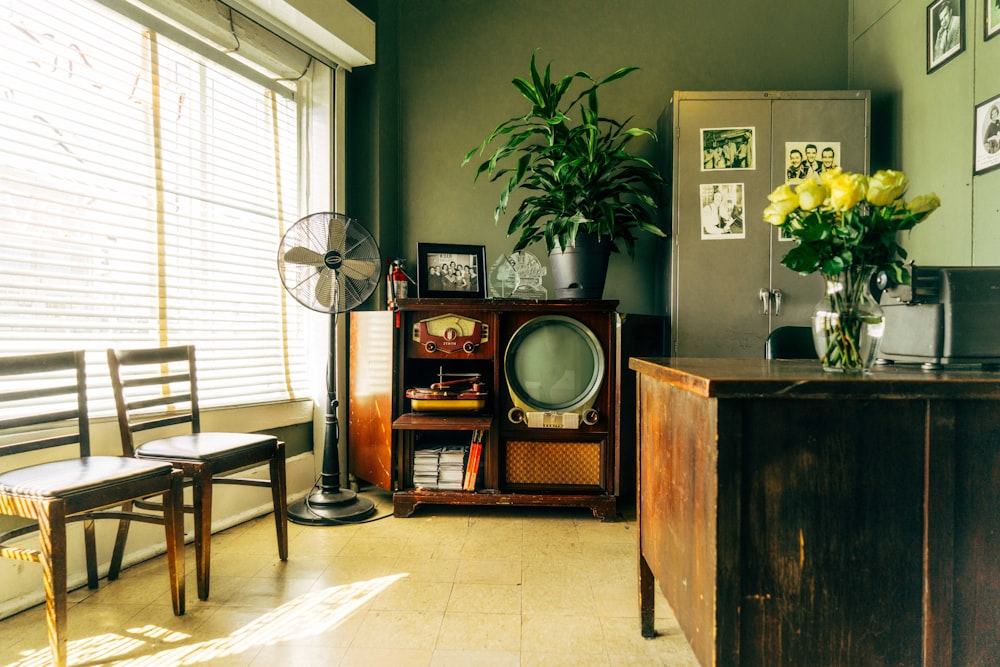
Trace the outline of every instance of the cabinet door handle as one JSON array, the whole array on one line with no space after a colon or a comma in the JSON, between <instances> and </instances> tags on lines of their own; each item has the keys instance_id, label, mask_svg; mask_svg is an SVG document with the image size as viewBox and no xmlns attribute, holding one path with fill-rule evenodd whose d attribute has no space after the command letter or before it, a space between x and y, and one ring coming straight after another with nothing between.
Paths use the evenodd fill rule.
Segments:
<instances>
[{"instance_id":1,"label":"cabinet door handle","mask_svg":"<svg viewBox=\"0 0 1000 667\"><path fill-rule=\"evenodd\" d=\"M782 291L776 288L771 292L774 304L773 313L776 316L780 316L781 312L781 304L783 296Z\"/></svg>"},{"instance_id":2,"label":"cabinet door handle","mask_svg":"<svg viewBox=\"0 0 1000 667\"><path fill-rule=\"evenodd\" d=\"M771 296L771 292L766 288L761 288L759 291L758 298L762 301L763 307L763 315L770 315Z\"/></svg>"}]
</instances>

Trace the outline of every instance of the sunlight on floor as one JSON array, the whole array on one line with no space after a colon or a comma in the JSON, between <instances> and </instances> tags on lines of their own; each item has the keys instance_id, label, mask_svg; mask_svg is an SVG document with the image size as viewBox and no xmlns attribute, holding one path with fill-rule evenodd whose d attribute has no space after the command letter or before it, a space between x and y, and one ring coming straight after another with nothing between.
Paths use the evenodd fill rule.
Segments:
<instances>
[{"instance_id":1,"label":"sunlight on floor","mask_svg":"<svg viewBox=\"0 0 1000 667\"><path fill-rule=\"evenodd\" d=\"M68 642L69 665L93 665L116 661L117 665L132 667L166 667L207 664L224 657L237 655L260 646L271 645L325 632L343 622L381 592L408 575L396 574L353 584L331 587L307 593L289 601L224 637L157 651L153 654L136 655L153 646L148 640L155 639L157 644L183 642L189 635L150 625L127 628L127 636L106 633ZM5 667L46 667L51 663L48 647L39 651L33 651Z\"/></svg>"}]
</instances>

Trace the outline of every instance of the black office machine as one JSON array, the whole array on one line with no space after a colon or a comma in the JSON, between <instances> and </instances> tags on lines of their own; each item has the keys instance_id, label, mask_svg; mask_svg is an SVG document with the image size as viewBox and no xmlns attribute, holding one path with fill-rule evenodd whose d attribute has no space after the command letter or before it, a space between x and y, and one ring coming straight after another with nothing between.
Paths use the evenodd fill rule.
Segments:
<instances>
[{"instance_id":1,"label":"black office machine","mask_svg":"<svg viewBox=\"0 0 1000 667\"><path fill-rule=\"evenodd\" d=\"M938 369L945 365L977 364L992 370L1000 370L1000 267L919 267L911 262L905 267L910 275L909 284L894 284L884 272L878 279L882 292L880 304L884 312L885 330L879 353L879 363L919 363L927 370Z\"/></svg>"}]
</instances>

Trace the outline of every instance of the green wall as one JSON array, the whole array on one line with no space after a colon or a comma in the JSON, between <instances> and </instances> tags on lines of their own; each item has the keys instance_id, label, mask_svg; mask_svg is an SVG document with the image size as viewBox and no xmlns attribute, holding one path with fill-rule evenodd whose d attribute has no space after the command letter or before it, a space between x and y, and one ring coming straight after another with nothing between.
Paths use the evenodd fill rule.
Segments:
<instances>
[{"instance_id":1,"label":"green wall","mask_svg":"<svg viewBox=\"0 0 1000 667\"><path fill-rule=\"evenodd\" d=\"M974 106L1000 94L1000 36L984 42L984 0L965 0L965 51L929 75L925 70L926 0L852 0L850 31L851 49L850 86L873 90L873 117L881 122L873 122L873 166L901 168L910 178L912 194L936 191L942 200L942 207L903 242L913 260L922 265L1000 265L1000 169L973 176Z\"/></svg>"},{"instance_id":2,"label":"green wall","mask_svg":"<svg viewBox=\"0 0 1000 667\"><path fill-rule=\"evenodd\" d=\"M378 228L383 253L404 256L414 271L418 241L486 244L488 263L512 248L513 240L506 237L506 218L496 227L492 217L499 187L485 182L473 184L474 166L459 166L465 153L480 142L498 122L525 111L510 79L526 74L531 53L537 50L539 63L553 62L554 74L561 76L582 69L599 78L619 67L635 65L641 70L605 89L601 112L622 120L633 115L633 124L653 128L674 90L757 90L836 89L848 87L848 2L769 1L765 6L740 0L692 3L675 0L502 0L357 0L356 4L377 22L377 63L349 75L352 116L348 211ZM620 299L623 312L665 313L665 263L669 243L646 236L633 262L625 256L613 256L604 298ZM636 149L660 163L660 149L647 142ZM530 249L544 262L544 246Z\"/></svg>"}]
</instances>

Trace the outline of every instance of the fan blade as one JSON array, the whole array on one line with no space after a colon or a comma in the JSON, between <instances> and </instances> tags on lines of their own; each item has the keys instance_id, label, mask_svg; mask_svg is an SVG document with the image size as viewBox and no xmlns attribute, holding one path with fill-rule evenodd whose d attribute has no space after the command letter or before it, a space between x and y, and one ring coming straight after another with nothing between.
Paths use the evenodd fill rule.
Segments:
<instances>
[{"instance_id":1,"label":"fan blade","mask_svg":"<svg viewBox=\"0 0 1000 667\"><path fill-rule=\"evenodd\" d=\"M334 291L335 285L332 279L333 271L329 270L322 270L319 276L315 288L315 295L318 302L323 306L328 309L333 305L334 297Z\"/></svg>"},{"instance_id":2,"label":"fan blade","mask_svg":"<svg viewBox=\"0 0 1000 667\"><path fill-rule=\"evenodd\" d=\"M284 257L285 261L290 263L317 266L324 266L324 255L307 248L300 246L292 248L285 253Z\"/></svg>"},{"instance_id":3,"label":"fan blade","mask_svg":"<svg viewBox=\"0 0 1000 667\"><path fill-rule=\"evenodd\" d=\"M344 221L339 218L332 218L329 222L327 251L339 251L342 255L344 251L344 241L346 233L346 227Z\"/></svg>"},{"instance_id":4,"label":"fan blade","mask_svg":"<svg viewBox=\"0 0 1000 667\"><path fill-rule=\"evenodd\" d=\"M379 265L373 261L369 261L353 259L344 259L341 268L345 275L355 280L364 280L372 277L379 269Z\"/></svg>"}]
</instances>

